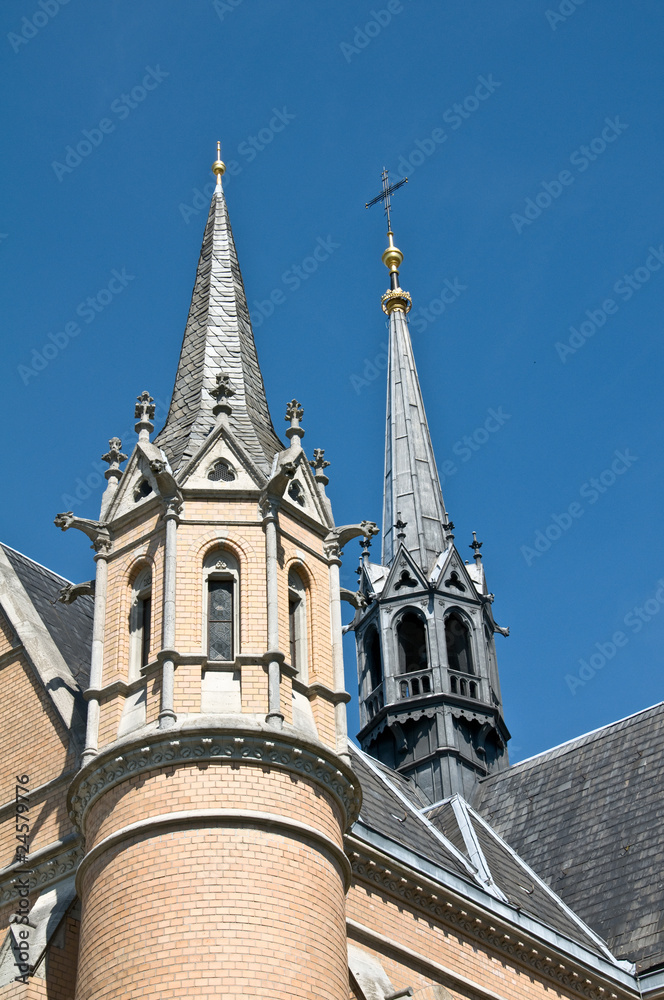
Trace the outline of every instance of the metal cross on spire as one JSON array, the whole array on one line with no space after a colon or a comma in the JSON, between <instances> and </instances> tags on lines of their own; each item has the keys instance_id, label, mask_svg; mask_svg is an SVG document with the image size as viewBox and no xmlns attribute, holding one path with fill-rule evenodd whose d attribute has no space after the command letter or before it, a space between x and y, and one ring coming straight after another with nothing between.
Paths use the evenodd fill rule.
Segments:
<instances>
[{"instance_id":1,"label":"metal cross on spire","mask_svg":"<svg viewBox=\"0 0 664 1000\"><path fill-rule=\"evenodd\" d=\"M382 201L384 204L384 208L387 220L388 233L392 231L390 211L391 207L391 195L399 188L409 181L406 177L395 183L390 185L387 168L383 168L381 177L383 188L383 192L364 205L367 209L377 203Z\"/></svg>"}]
</instances>

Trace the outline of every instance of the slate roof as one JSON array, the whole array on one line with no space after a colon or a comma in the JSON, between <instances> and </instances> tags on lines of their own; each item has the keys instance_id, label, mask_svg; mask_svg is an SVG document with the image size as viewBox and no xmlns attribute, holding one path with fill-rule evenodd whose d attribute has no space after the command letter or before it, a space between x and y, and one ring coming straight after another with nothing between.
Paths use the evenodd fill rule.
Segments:
<instances>
[{"instance_id":1,"label":"slate roof","mask_svg":"<svg viewBox=\"0 0 664 1000\"><path fill-rule=\"evenodd\" d=\"M635 962L640 971L664 963L664 802L664 756L663 752L664 702L537 756L481 781L473 804L478 812L587 924L605 940L616 957Z\"/></svg>"},{"instance_id":2,"label":"slate roof","mask_svg":"<svg viewBox=\"0 0 664 1000\"><path fill-rule=\"evenodd\" d=\"M82 692L88 687L92 638L93 598L89 596L80 597L70 605L54 602L60 589L69 581L4 544L2 547L11 565L27 592L36 610L72 672Z\"/></svg>"},{"instance_id":3,"label":"slate roof","mask_svg":"<svg viewBox=\"0 0 664 1000\"><path fill-rule=\"evenodd\" d=\"M469 809L468 815L482 852L495 882L512 906L529 914L567 937L580 942L591 951L605 955L598 943L578 919L569 913L556 895L539 881L527 864L514 854L502 840ZM426 815L459 850L468 853L452 807L449 802L426 811Z\"/></svg>"},{"instance_id":4,"label":"slate roof","mask_svg":"<svg viewBox=\"0 0 664 1000\"><path fill-rule=\"evenodd\" d=\"M476 876L477 868L470 854L449 801L431 808L413 781L385 766L350 743L352 766L360 781L363 796L361 814L353 832L362 840L364 826L473 885L487 889L481 878ZM528 914L554 930L598 955L608 959L608 951L547 887L543 885L529 868L467 805L466 810L495 887L509 905Z\"/></svg>"},{"instance_id":5,"label":"slate roof","mask_svg":"<svg viewBox=\"0 0 664 1000\"><path fill-rule=\"evenodd\" d=\"M418 806L407 807L391 785L397 775L372 759L368 761L366 755L351 744L350 749L353 768L360 781L363 796L360 817L361 823L421 856L470 882L474 881L462 861L457 858L452 850L446 848L442 839L429 829L417 811ZM401 782L410 784L419 801L419 794L410 779L401 777Z\"/></svg>"},{"instance_id":6,"label":"slate roof","mask_svg":"<svg viewBox=\"0 0 664 1000\"><path fill-rule=\"evenodd\" d=\"M216 421L212 411L215 401L208 391L216 386L216 376L222 372L230 376L235 392L230 400L232 407L230 426L258 467L268 474L274 455L284 447L277 437L270 417L234 241L222 188L219 184L213 196L207 221L167 422L154 440L168 455L173 470L177 472L199 448Z\"/></svg>"},{"instance_id":7,"label":"slate roof","mask_svg":"<svg viewBox=\"0 0 664 1000\"><path fill-rule=\"evenodd\" d=\"M402 310L393 310L389 318L389 346L385 470L383 512L382 565L391 566L399 545L396 530L396 520L404 521L404 545L420 568L427 574L438 556L447 547L443 526L447 519L406 317Z\"/></svg>"}]
</instances>

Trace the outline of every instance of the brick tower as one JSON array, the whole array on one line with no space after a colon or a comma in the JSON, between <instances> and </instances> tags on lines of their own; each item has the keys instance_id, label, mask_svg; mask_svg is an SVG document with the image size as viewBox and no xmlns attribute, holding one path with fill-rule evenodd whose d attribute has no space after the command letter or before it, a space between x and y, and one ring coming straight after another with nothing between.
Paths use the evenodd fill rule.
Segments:
<instances>
[{"instance_id":1,"label":"brick tower","mask_svg":"<svg viewBox=\"0 0 664 1000\"><path fill-rule=\"evenodd\" d=\"M360 791L347 756L339 584L340 549L351 538L376 532L374 524L334 527L320 450L309 463L302 448L301 405L294 399L286 409L288 447L284 448L271 423L221 181L225 167L218 156L212 169L217 175L169 412L163 430L152 440L154 405L147 391L136 402L138 441L128 461L117 438L110 441L106 489L98 522L63 514L55 520L62 529L78 528L92 539L96 565L93 647L84 763L69 789L70 812L85 839L85 854L76 878L82 913L77 1000L273 997L347 1000L348 984L344 899L351 875L342 835L358 815Z\"/></svg>"}]
</instances>

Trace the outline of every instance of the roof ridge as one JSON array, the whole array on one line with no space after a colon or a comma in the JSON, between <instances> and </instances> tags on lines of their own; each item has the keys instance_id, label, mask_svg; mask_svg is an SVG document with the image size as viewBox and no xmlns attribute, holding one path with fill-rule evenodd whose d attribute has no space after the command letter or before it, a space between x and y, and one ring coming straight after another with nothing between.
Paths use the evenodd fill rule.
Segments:
<instances>
[{"instance_id":1,"label":"roof ridge","mask_svg":"<svg viewBox=\"0 0 664 1000\"><path fill-rule=\"evenodd\" d=\"M0 546L11 551L32 563L34 565L68 584L72 584L74 582L53 570L38 562L31 557L4 542L0 542Z\"/></svg>"},{"instance_id":2,"label":"roof ridge","mask_svg":"<svg viewBox=\"0 0 664 1000\"><path fill-rule=\"evenodd\" d=\"M488 776L481 781L496 780L507 776L516 769L524 765L533 763L549 755L560 756L564 752L574 749L575 745L580 745L591 737L598 737L608 731L632 719L658 708L664 707L664 700L614 721L563 742L553 747L533 755L515 763L505 770L493 775Z\"/></svg>"},{"instance_id":3,"label":"roof ridge","mask_svg":"<svg viewBox=\"0 0 664 1000\"><path fill-rule=\"evenodd\" d=\"M471 878L484 889L487 888L478 877L476 866L444 836L428 818L421 813L389 778L376 766L377 762L364 751L359 749L359 754L366 765L398 798L425 827L463 867Z\"/></svg>"}]
</instances>

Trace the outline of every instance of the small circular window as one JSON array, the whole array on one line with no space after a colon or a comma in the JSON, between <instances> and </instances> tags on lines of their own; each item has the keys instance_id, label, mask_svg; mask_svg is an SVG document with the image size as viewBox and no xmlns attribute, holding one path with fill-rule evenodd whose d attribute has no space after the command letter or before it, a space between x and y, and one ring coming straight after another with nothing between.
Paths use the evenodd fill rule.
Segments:
<instances>
[{"instance_id":1,"label":"small circular window","mask_svg":"<svg viewBox=\"0 0 664 1000\"><path fill-rule=\"evenodd\" d=\"M212 481L217 481L230 482L235 480L236 476L229 464L223 460L218 460L213 466L208 473L207 478Z\"/></svg>"}]
</instances>

